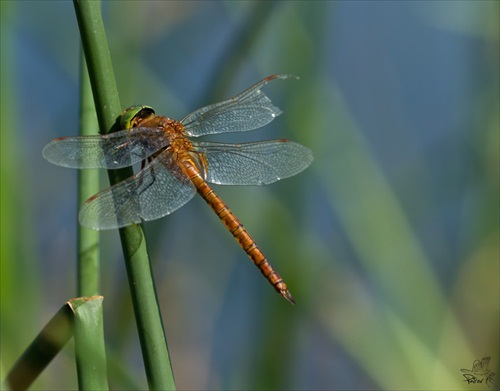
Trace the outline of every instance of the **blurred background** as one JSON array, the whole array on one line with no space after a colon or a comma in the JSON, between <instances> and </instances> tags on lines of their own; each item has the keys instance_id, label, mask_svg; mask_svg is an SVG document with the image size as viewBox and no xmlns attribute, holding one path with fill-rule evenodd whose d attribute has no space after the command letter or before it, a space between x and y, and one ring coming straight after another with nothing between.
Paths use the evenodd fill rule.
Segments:
<instances>
[{"instance_id":1,"label":"blurred background","mask_svg":"<svg viewBox=\"0 0 500 391\"><path fill-rule=\"evenodd\" d=\"M217 192L235 212L288 284L298 304L293 307L276 294L199 196L170 216L145 225L173 367L179 389L283 390L488 389L485 384L467 385L460 369L471 369L474 360L491 355L490 368L499 387L499 3L495 1L371 2L184 2L103 2L103 17L123 108L146 103L162 114L179 120L195 108L231 97L271 73L291 73L301 78L268 83L264 91L284 113L271 124L254 132L210 138L229 142L290 138L311 148L316 158L310 168L295 177L264 187L215 187ZM76 295L76 171L51 165L40 156L43 145L54 137L78 134L80 49L79 34L72 2L1 1L1 352L2 376L62 304ZM145 389L146 381L117 231L102 232L102 288L111 388L116 389ZM63 390L78 388L71 342L41 376L32 389ZM108 186L104 172L101 187Z\"/></svg>"}]
</instances>

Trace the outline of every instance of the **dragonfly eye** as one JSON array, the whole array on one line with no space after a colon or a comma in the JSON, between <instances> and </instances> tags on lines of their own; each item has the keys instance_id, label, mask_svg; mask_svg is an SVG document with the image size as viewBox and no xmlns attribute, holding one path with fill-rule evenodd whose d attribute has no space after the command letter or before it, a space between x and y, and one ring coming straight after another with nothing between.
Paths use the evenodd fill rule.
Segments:
<instances>
[{"instance_id":1,"label":"dragonfly eye","mask_svg":"<svg viewBox=\"0 0 500 391\"><path fill-rule=\"evenodd\" d=\"M122 129L129 129L137 126L138 122L155 114L155 111L151 107L147 106L132 106L124 111L121 116L120 123Z\"/></svg>"}]
</instances>

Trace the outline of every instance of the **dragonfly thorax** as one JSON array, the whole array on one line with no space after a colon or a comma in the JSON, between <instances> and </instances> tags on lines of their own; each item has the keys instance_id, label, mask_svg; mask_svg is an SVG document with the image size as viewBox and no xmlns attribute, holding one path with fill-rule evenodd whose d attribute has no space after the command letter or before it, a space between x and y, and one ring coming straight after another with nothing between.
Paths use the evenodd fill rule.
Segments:
<instances>
[{"instance_id":1,"label":"dragonfly thorax","mask_svg":"<svg viewBox=\"0 0 500 391\"><path fill-rule=\"evenodd\" d=\"M143 127L158 128L162 129L165 133L169 135L172 140L179 138L188 140L187 139L184 127L181 123L173 119L167 117L151 115L143 118L139 118L134 125L134 127Z\"/></svg>"}]
</instances>

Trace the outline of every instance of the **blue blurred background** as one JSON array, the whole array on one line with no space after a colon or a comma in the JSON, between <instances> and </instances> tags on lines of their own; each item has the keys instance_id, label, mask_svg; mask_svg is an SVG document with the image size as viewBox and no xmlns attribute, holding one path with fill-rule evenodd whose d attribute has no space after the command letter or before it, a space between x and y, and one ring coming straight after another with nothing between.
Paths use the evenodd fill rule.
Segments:
<instances>
[{"instance_id":1,"label":"blue blurred background","mask_svg":"<svg viewBox=\"0 0 500 391\"><path fill-rule=\"evenodd\" d=\"M200 106L226 99L272 73L291 73L301 78L275 82L266 86L266 94L285 112L270 125L254 132L215 138L227 141L290 138L312 148L315 158L311 167L297 176L266 187L215 187L217 191L239 217L288 284L298 304L291 306L272 290L200 197L166 218L145 225L178 389L324 389L471 389L459 369L471 369L473 361L489 355L497 387L499 375L499 3L495 1L373 2L184 2L103 2L103 15L122 105L149 104L160 114L179 119ZM60 306L76 294L76 171L53 166L42 159L41 148L51 138L78 133L80 48L79 34L72 2L1 1L1 342L2 376ZM118 235L115 231L102 233L102 289L111 386L115 389L143 389L146 383ZM71 344L44 372L32 389L77 389L76 373ZM488 389L483 383L473 389Z\"/></svg>"}]
</instances>

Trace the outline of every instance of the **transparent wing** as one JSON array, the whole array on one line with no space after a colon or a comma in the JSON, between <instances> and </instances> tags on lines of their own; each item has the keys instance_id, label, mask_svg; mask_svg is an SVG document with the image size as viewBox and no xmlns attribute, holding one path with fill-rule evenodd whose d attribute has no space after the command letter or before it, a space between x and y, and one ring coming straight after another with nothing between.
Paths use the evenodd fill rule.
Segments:
<instances>
[{"instance_id":1,"label":"transparent wing","mask_svg":"<svg viewBox=\"0 0 500 391\"><path fill-rule=\"evenodd\" d=\"M187 134L194 137L198 136L228 132L247 131L259 128L271 122L274 118L282 113L280 109L273 105L271 101L260 89L271 80L278 79L283 79L293 77L289 75L273 75L257 83L235 97L225 101L203 107L193 112L184 118L181 122L185 127Z\"/></svg>"},{"instance_id":2,"label":"transparent wing","mask_svg":"<svg viewBox=\"0 0 500 391\"><path fill-rule=\"evenodd\" d=\"M137 127L105 135L66 137L56 138L45 145L42 153L44 158L54 164L65 167L74 168L102 168L115 169L130 166L145 159L162 148L166 147L170 141L169 136L160 128Z\"/></svg>"},{"instance_id":3,"label":"transparent wing","mask_svg":"<svg viewBox=\"0 0 500 391\"><path fill-rule=\"evenodd\" d=\"M273 140L253 143L233 144L227 144L207 142L195 143L195 151L204 153L208 164L206 181L217 184L228 185L259 185L272 183L280 179L286 178L297 174L310 165L313 159L311 151L300 144L286 140Z\"/></svg>"},{"instance_id":4,"label":"transparent wing","mask_svg":"<svg viewBox=\"0 0 500 391\"><path fill-rule=\"evenodd\" d=\"M169 151L165 151L156 158L146 167L137 174L109 188L102 191L85 202L80 209L79 217L80 225L97 230L118 228L145 221L157 219L173 212L189 201L195 194L195 187L176 164Z\"/></svg>"}]
</instances>

